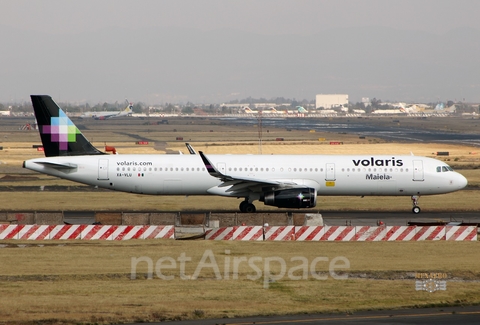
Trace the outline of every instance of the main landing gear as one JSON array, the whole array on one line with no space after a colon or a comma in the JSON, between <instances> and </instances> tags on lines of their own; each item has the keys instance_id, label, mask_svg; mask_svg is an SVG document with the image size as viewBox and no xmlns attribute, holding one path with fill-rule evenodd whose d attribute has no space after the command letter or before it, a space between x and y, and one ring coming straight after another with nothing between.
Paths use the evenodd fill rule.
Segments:
<instances>
[{"instance_id":1,"label":"main landing gear","mask_svg":"<svg viewBox=\"0 0 480 325\"><path fill-rule=\"evenodd\" d=\"M419 214L421 211L420 207L418 205L419 196L413 195L411 198L413 206L412 211L415 214Z\"/></svg>"},{"instance_id":2,"label":"main landing gear","mask_svg":"<svg viewBox=\"0 0 480 325\"><path fill-rule=\"evenodd\" d=\"M248 200L248 198L246 198L245 201L242 201L239 206L240 211L243 213L252 213L256 212L256 208L254 204L250 203Z\"/></svg>"}]
</instances>

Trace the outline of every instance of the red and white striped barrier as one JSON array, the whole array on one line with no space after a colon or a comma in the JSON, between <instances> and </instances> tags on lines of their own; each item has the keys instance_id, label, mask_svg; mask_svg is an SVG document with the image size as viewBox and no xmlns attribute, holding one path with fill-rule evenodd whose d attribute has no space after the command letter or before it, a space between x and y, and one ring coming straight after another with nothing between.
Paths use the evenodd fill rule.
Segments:
<instances>
[{"instance_id":1,"label":"red and white striped barrier","mask_svg":"<svg viewBox=\"0 0 480 325\"><path fill-rule=\"evenodd\" d=\"M445 240L445 231L446 227L444 226L424 226L420 227L415 227L416 232L413 240L417 241L430 240Z\"/></svg>"},{"instance_id":2,"label":"red and white striped barrier","mask_svg":"<svg viewBox=\"0 0 480 325\"><path fill-rule=\"evenodd\" d=\"M383 240L388 241L408 241L413 240L415 233L416 226L387 226L387 229L386 234Z\"/></svg>"},{"instance_id":3,"label":"red and white striped barrier","mask_svg":"<svg viewBox=\"0 0 480 325\"><path fill-rule=\"evenodd\" d=\"M262 226L234 226L236 227L217 228L207 231L206 234L205 239L210 240L251 240L255 241L258 240L262 241L264 232Z\"/></svg>"},{"instance_id":4,"label":"red and white striped barrier","mask_svg":"<svg viewBox=\"0 0 480 325\"><path fill-rule=\"evenodd\" d=\"M445 240L454 241L477 241L477 227L475 226L446 226L446 236Z\"/></svg>"},{"instance_id":5,"label":"red and white striped barrier","mask_svg":"<svg viewBox=\"0 0 480 325\"><path fill-rule=\"evenodd\" d=\"M377 227L361 226L278 226L267 227L257 226L237 226L231 227L211 229L206 232L205 240L224 240L285 241L289 240L304 241L413 241L436 240L463 241L477 241L477 226L381 226ZM88 240L114 240L175 238L174 226L99 225L0 225L0 240L10 239L27 240L69 240L73 239Z\"/></svg>"},{"instance_id":6,"label":"red and white striped barrier","mask_svg":"<svg viewBox=\"0 0 480 325\"><path fill-rule=\"evenodd\" d=\"M295 236L297 241L317 241L321 240L321 239L324 234L324 228L326 227L320 226L298 226L296 227L295 228Z\"/></svg>"},{"instance_id":7,"label":"red and white striped barrier","mask_svg":"<svg viewBox=\"0 0 480 325\"><path fill-rule=\"evenodd\" d=\"M71 239L92 240L117 240L140 239L156 239L161 238L174 239L174 226L163 226L159 225L151 226L139 226L127 225L123 226L111 225L0 225L0 239L37 240L67 240Z\"/></svg>"},{"instance_id":8,"label":"red and white striped barrier","mask_svg":"<svg viewBox=\"0 0 480 325\"><path fill-rule=\"evenodd\" d=\"M284 241L295 240L295 227L293 226L270 226L264 228L265 238L264 236L265 240L270 241Z\"/></svg>"},{"instance_id":9,"label":"red and white striped barrier","mask_svg":"<svg viewBox=\"0 0 480 325\"><path fill-rule=\"evenodd\" d=\"M414 241L437 240L462 240L477 241L477 227L473 226L380 226L376 227L364 226L299 226L267 227L263 228L264 236L261 233L262 227L236 227L219 228L209 231L205 239L224 240L263 240L272 240L321 241ZM247 228L242 231L240 236L238 228ZM255 232L251 229L255 228Z\"/></svg>"}]
</instances>

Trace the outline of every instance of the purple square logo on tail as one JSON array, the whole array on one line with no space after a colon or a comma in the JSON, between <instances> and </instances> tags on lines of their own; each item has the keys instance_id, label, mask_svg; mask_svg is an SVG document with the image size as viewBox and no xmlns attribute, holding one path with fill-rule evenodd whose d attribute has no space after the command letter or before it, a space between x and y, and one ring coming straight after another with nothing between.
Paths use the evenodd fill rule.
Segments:
<instances>
[{"instance_id":1,"label":"purple square logo on tail","mask_svg":"<svg viewBox=\"0 0 480 325\"><path fill-rule=\"evenodd\" d=\"M51 142L55 142L59 144L59 150L68 150L68 142L76 142L76 135L81 133L78 129L66 115L62 110L59 110L59 117L51 117L50 125L43 126L42 131L43 134L51 134Z\"/></svg>"}]
</instances>

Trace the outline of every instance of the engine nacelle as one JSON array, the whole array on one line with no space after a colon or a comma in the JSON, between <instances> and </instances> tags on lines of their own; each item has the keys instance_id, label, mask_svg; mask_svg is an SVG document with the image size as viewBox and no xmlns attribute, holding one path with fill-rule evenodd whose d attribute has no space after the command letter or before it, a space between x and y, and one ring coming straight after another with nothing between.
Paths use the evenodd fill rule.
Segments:
<instances>
[{"instance_id":1,"label":"engine nacelle","mask_svg":"<svg viewBox=\"0 0 480 325\"><path fill-rule=\"evenodd\" d=\"M278 190L264 193L264 196L259 200L264 202L265 205L275 206L281 208L311 208L316 206L317 191L313 188L292 188L290 189Z\"/></svg>"}]
</instances>

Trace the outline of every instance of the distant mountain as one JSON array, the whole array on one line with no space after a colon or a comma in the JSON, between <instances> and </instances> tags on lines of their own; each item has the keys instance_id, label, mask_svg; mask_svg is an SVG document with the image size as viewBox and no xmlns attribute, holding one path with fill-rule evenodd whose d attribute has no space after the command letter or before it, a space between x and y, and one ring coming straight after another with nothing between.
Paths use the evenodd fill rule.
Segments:
<instances>
[{"instance_id":1,"label":"distant mountain","mask_svg":"<svg viewBox=\"0 0 480 325\"><path fill-rule=\"evenodd\" d=\"M2 48L0 55L0 101L28 99L31 93L47 93L61 100L115 101L125 99L155 103L188 101L197 102L221 102L236 98L257 97L271 98L277 96L300 99L314 99L317 93L348 93L351 100L359 101L362 96L385 100L419 101L456 100L480 101L480 31L472 29L457 29L441 35L423 32L374 27L333 29L309 36L288 35L280 36L268 36L227 29L204 32L196 30L176 28L160 29L106 29L93 33L55 35L18 30L0 25L0 37Z\"/></svg>"}]
</instances>

